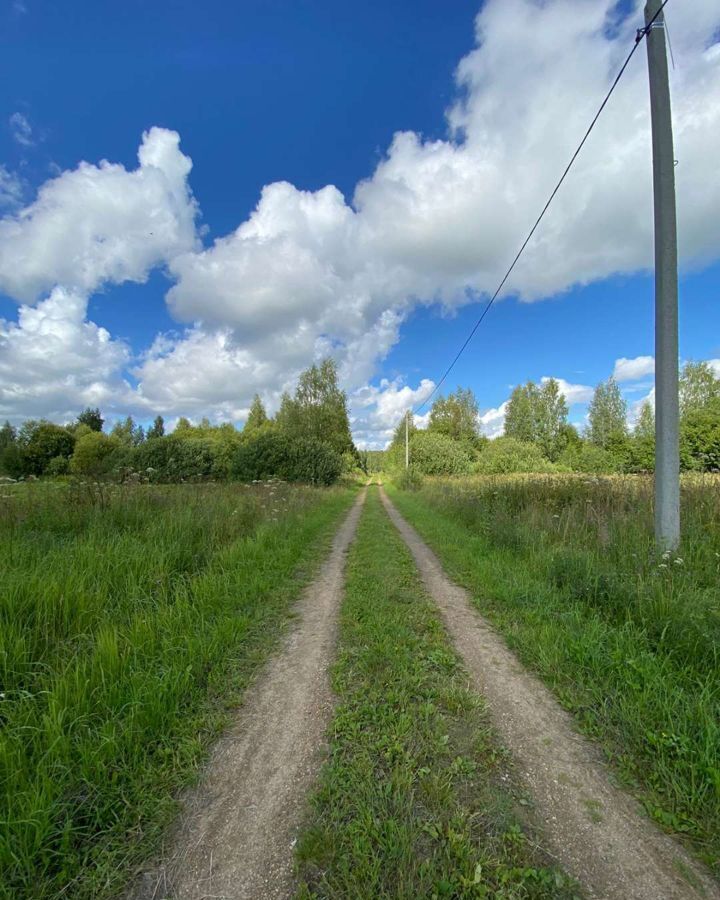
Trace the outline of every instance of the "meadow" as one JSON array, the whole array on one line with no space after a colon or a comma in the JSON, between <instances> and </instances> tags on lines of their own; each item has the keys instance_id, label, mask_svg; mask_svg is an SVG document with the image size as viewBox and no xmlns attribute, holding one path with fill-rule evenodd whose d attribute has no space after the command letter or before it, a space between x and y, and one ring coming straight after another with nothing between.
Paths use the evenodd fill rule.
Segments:
<instances>
[{"instance_id":1,"label":"meadow","mask_svg":"<svg viewBox=\"0 0 720 900\"><path fill-rule=\"evenodd\" d=\"M0 882L0 897L110 897L121 888L135 864L148 856L175 813L178 790L192 779L206 752L258 668L277 644L299 588L312 574L354 492L343 488L321 489L273 483L249 485L121 485L77 481L0 485Z\"/></svg>"},{"instance_id":2,"label":"meadow","mask_svg":"<svg viewBox=\"0 0 720 900\"><path fill-rule=\"evenodd\" d=\"M668 831L681 835L717 873L720 868L720 481L716 476L684 476L682 488L683 539L678 553L657 553L653 539L652 480L644 477L515 476L426 479L411 491L389 486L392 499L437 553L450 577L469 589L479 610L497 627L527 666L538 673L577 719L578 726L601 744L619 779L638 795L649 816Z\"/></svg>"}]
</instances>

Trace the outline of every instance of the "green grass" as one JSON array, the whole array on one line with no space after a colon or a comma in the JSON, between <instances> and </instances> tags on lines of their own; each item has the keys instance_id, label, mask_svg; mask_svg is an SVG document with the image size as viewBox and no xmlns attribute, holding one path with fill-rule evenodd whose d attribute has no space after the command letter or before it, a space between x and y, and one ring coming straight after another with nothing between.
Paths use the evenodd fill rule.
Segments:
<instances>
[{"instance_id":1,"label":"green grass","mask_svg":"<svg viewBox=\"0 0 720 900\"><path fill-rule=\"evenodd\" d=\"M652 482L639 478L513 477L426 481L420 491L389 490L399 509L437 552L450 576L469 589L477 606L505 636L522 660L542 677L576 718L582 729L601 743L620 776L641 798L649 815L668 831L681 834L717 874L720 870L720 607L718 588L720 572L720 482L714 478L684 480L682 496L683 540L679 553L662 558L653 550Z\"/></svg>"},{"instance_id":2,"label":"green grass","mask_svg":"<svg viewBox=\"0 0 720 900\"><path fill-rule=\"evenodd\" d=\"M9 898L106 897L120 891L133 865L150 854L176 810L177 789L191 780L208 748L260 664L276 644L301 583L308 578L353 495L351 491L264 485L125 486L32 484L0 489L0 800L0 896Z\"/></svg>"},{"instance_id":3,"label":"green grass","mask_svg":"<svg viewBox=\"0 0 720 900\"><path fill-rule=\"evenodd\" d=\"M377 490L372 488L348 560L346 598L342 609L339 655L332 678L339 702L331 729L330 757L313 800L313 812L297 848L301 898L473 898L572 897L574 893L567 878L548 865L520 821L508 781L507 760L492 734L479 698L467 690L467 676L450 646L436 609L426 596L409 553L381 507Z\"/></svg>"}]
</instances>

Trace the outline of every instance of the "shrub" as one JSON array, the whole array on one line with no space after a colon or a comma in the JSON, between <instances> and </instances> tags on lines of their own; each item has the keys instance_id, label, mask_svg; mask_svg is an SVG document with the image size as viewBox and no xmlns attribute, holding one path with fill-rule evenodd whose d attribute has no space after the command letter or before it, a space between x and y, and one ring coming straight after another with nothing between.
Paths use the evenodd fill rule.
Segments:
<instances>
[{"instance_id":1,"label":"shrub","mask_svg":"<svg viewBox=\"0 0 720 900\"><path fill-rule=\"evenodd\" d=\"M104 471L107 458L117 446L117 440L101 432L90 431L77 440L72 458L70 462L70 471L76 474L91 475L97 475Z\"/></svg>"},{"instance_id":2,"label":"shrub","mask_svg":"<svg viewBox=\"0 0 720 900\"><path fill-rule=\"evenodd\" d=\"M489 442L479 455L473 467L473 471L479 474L540 473L557 472L556 466L547 459L537 445L510 437L499 437Z\"/></svg>"},{"instance_id":3,"label":"shrub","mask_svg":"<svg viewBox=\"0 0 720 900\"><path fill-rule=\"evenodd\" d=\"M720 471L720 402L715 402L705 407L692 410L684 415L681 425L681 438L680 442L681 464L684 469L699 471Z\"/></svg>"},{"instance_id":4,"label":"shrub","mask_svg":"<svg viewBox=\"0 0 720 900\"><path fill-rule=\"evenodd\" d=\"M327 444L313 439L291 438L281 432L261 432L244 442L236 451L231 470L233 477L245 482L276 477L289 481L297 481L323 485L333 484L342 472L343 460L340 454Z\"/></svg>"},{"instance_id":5,"label":"shrub","mask_svg":"<svg viewBox=\"0 0 720 900\"><path fill-rule=\"evenodd\" d=\"M45 472L46 475L55 477L65 475L70 471L70 461L67 457L61 456L56 456L50 460Z\"/></svg>"},{"instance_id":6,"label":"shrub","mask_svg":"<svg viewBox=\"0 0 720 900\"><path fill-rule=\"evenodd\" d=\"M581 445L567 449L560 457L559 462L563 467L574 471L592 474L611 474L619 471L618 460L611 452L584 440Z\"/></svg>"},{"instance_id":7,"label":"shrub","mask_svg":"<svg viewBox=\"0 0 720 900\"><path fill-rule=\"evenodd\" d=\"M207 480L213 476L216 464L216 456L213 441L201 438L171 435L155 438L140 445L133 451L132 460L137 471L148 475L153 482L172 482L184 480Z\"/></svg>"},{"instance_id":8,"label":"shrub","mask_svg":"<svg viewBox=\"0 0 720 900\"><path fill-rule=\"evenodd\" d=\"M429 475L458 475L470 473L473 456L473 448L464 442L455 440L447 435L440 433L423 430L417 430L410 439L410 459L412 467L420 474Z\"/></svg>"},{"instance_id":9,"label":"shrub","mask_svg":"<svg viewBox=\"0 0 720 900\"><path fill-rule=\"evenodd\" d=\"M22 453L24 473L38 476L43 474L52 459L58 456L68 458L73 454L74 444L74 437L66 429L48 422L41 422L32 427L22 448Z\"/></svg>"}]
</instances>

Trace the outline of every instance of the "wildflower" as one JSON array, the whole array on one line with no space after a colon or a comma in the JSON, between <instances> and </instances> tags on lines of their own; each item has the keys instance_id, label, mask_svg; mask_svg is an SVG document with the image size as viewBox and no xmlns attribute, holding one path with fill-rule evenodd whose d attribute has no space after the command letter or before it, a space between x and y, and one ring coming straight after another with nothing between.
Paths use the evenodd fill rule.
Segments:
<instances>
[{"instance_id":1,"label":"wildflower","mask_svg":"<svg viewBox=\"0 0 720 900\"><path fill-rule=\"evenodd\" d=\"M678 557L676 559L675 557L674 564L677 565L683 565L684 563L683 559Z\"/></svg>"},{"instance_id":2,"label":"wildflower","mask_svg":"<svg viewBox=\"0 0 720 900\"><path fill-rule=\"evenodd\" d=\"M660 563L658 567L658 568L663 569L667 569L668 567L666 563Z\"/></svg>"}]
</instances>

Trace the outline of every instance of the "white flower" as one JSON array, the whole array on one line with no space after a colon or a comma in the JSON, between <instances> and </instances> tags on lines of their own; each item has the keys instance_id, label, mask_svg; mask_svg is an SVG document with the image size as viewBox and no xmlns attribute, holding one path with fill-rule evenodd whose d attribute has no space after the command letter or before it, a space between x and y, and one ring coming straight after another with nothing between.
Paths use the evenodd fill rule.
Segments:
<instances>
[{"instance_id":1,"label":"white flower","mask_svg":"<svg viewBox=\"0 0 720 900\"><path fill-rule=\"evenodd\" d=\"M667 564L663 563L661 563L660 565L659 563L659 568L663 569L667 569L668 568Z\"/></svg>"},{"instance_id":2,"label":"white flower","mask_svg":"<svg viewBox=\"0 0 720 900\"><path fill-rule=\"evenodd\" d=\"M683 565L684 563L683 559L678 557L679 558L675 558L674 563L677 565Z\"/></svg>"}]
</instances>

